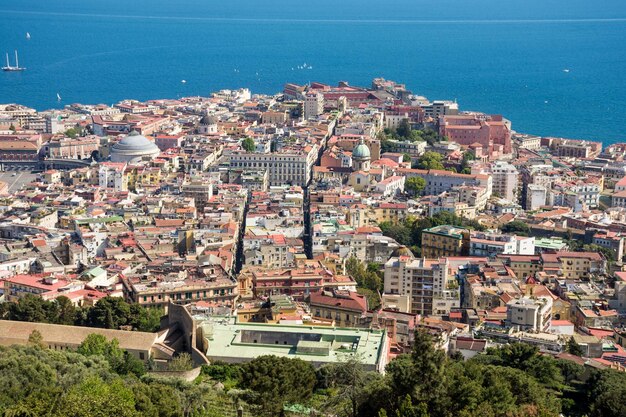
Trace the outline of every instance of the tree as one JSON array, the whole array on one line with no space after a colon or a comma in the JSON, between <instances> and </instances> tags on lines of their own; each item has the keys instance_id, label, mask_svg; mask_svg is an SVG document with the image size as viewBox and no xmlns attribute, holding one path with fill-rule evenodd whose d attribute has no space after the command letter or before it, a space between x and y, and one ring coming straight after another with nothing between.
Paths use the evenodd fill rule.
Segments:
<instances>
[{"instance_id":1,"label":"tree","mask_svg":"<svg viewBox=\"0 0 626 417\"><path fill-rule=\"evenodd\" d=\"M252 138L246 137L242 142L242 148L247 152L253 152L256 148L256 146L254 141Z\"/></svg>"},{"instance_id":2,"label":"tree","mask_svg":"<svg viewBox=\"0 0 626 417\"><path fill-rule=\"evenodd\" d=\"M7 318L11 320L31 322L54 323L57 315L57 306L55 302L43 300L42 298L35 295L28 294L9 306L7 314Z\"/></svg>"},{"instance_id":3,"label":"tree","mask_svg":"<svg viewBox=\"0 0 626 417\"><path fill-rule=\"evenodd\" d=\"M626 401L623 400L626 398L626 375L622 372L615 372L609 369L598 372L587 382L586 392L588 393L589 407L591 417L621 417L626 416Z\"/></svg>"},{"instance_id":4,"label":"tree","mask_svg":"<svg viewBox=\"0 0 626 417\"><path fill-rule=\"evenodd\" d=\"M168 363L168 370L177 372L186 371L193 369L193 361L191 355L187 353L181 353L173 359Z\"/></svg>"},{"instance_id":5,"label":"tree","mask_svg":"<svg viewBox=\"0 0 626 417\"><path fill-rule=\"evenodd\" d=\"M250 400L259 406L262 414L271 416L284 415L283 408L285 404L296 403L301 403L311 397L316 381L315 372L311 364L300 359L294 359L272 356L259 356L243 366L241 387L252 390L255 394Z\"/></svg>"},{"instance_id":6,"label":"tree","mask_svg":"<svg viewBox=\"0 0 626 417\"><path fill-rule=\"evenodd\" d=\"M469 150L468 150L463 153L463 155L462 160L460 168L462 173L471 173L470 162L475 160L477 158L476 157L473 151Z\"/></svg>"},{"instance_id":7,"label":"tree","mask_svg":"<svg viewBox=\"0 0 626 417\"><path fill-rule=\"evenodd\" d=\"M331 387L336 389L336 395L331 396L329 405L334 409L343 411L343 415L350 417L358 417L361 409L368 399L366 387L374 375L365 370L360 358L356 357L349 357L336 364L327 365L321 370L324 375L324 386Z\"/></svg>"},{"instance_id":8,"label":"tree","mask_svg":"<svg viewBox=\"0 0 626 417\"><path fill-rule=\"evenodd\" d=\"M42 334L37 330L36 329L31 332L31 333L28 338L28 344L34 346L41 348L45 348L47 346L44 342Z\"/></svg>"},{"instance_id":9,"label":"tree","mask_svg":"<svg viewBox=\"0 0 626 417\"><path fill-rule=\"evenodd\" d=\"M106 382L97 377L91 377L73 388L62 398L58 407L58 415L63 416L102 416L139 417L140 415L135 408L135 402L133 392L125 386L123 382L119 377L111 381Z\"/></svg>"},{"instance_id":10,"label":"tree","mask_svg":"<svg viewBox=\"0 0 626 417\"><path fill-rule=\"evenodd\" d=\"M575 340L573 336L571 336L566 345L566 351L571 354L577 356L581 357L585 354L582 348Z\"/></svg>"},{"instance_id":11,"label":"tree","mask_svg":"<svg viewBox=\"0 0 626 417\"><path fill-rule=\"evenodd\" d=\"M73 139L77 137L80 134L80 130L76 128L70 128L65 131L64 135Z\"/></svg>"},{"instance_id":12,"label":"tree","mask_svg":"<svg viewBox=\"0 0 626 417\"><path fill-rule=\"evenodd\" d=\"M503 233L515 234L522 235L527 235L530 231L530 226L526 223L522 221L518 220L513 221L505 224L501 229Z\"/></svg>"},{"instance_id":13,"label":"tree","mask_svg":"<svg viewBox=\"0 0 626 417\"><path fill-rule=\"evenodd\" d=\"M397 135L405 139L409 139L411 136L412 129L409 120L405 118L405 119L401 120L401 121L396 130Z\"/></svg>"},{"instance_id":14,"label":"tree","mask_svg":"<svg viewBox=\"0 0 626 417\"><path fill-rule=\"evenodd\" d=\"M387 221L379 223L379 227L384 235L392 238L402 245L408 246L412 244L411 237L411 229L407 227L405 223L399 222L392 222Z\"/></svg>"},{"instance_id":15,"label":"tree","mask_svg":"<svg viewBox=\"0 0 626 417\"><path fill-rule=\"evenodd\" d=\"M148 384L140 383L135 383L131 386L135 399L135 407L142 417L179 417L182 413L181 404L178 391L172 387L161 383L152 383Z\"/></svg>"},{"instance_id":16,"label":"tree","mask_svg":"<svg viewBox=\"0 0 626 417\"><path fill-rule=\"evenodd\" d=\"M77 309L73 304L70 299L64 296L60 296L55 299L57 306L57 316L54 322L58 324L70 325L74 325L76 321L77 317Z\"/></svg>"},{"instance_id":17,"label":"tree","mask_svg":"<svg viewBox=\"0 0 626 417\"><path fill-rule=\"evenodd\" d=\"M87 324L92 327L96 327L117 329L121 326L129 324L129 318L131 315L131 307L126 301L121 298L108 296L101 299L92 307L88 310L87 317Z\"/></svg>"},{"instance_id":18,"label":"tree","mask_svg":"<svg viewBox=\"0 0 626 417\"><path fill-rule=\"evenodd\" d=\"M438 342L426 329L420 329L415 332L415 337L411 357L415 373L419 376L420 382L415 399L420 402L431 403L440 395L442 395L446 377L445 369L446 363L446 353L434 345Z\"/></svg>"},{"instance_id":19,"label":"tree","mask_svg":"<svg viewBox=\"0 0 626 417\"><path fill-rule=\"evenodd\" d=\"M413 195L418 195L422 193L426 186L426 181L421 177L411 177L405 180L405 189Z\"/></svg>"},{"instance_id":20,"label":"tree","mask_svg":"<svg viewBox=\"0 0 626 417\"><path fill-rule=\"evenodd\" d=\"M602 254L608 262L613 262L616 260L616 256L614 252L610 249L596 244L585 244L582 248L583 251L592 252L597 252L602 253Z\"/></svg>"},{"instance_id":21,"label":"tree","mask_svg":"<svg viewBox=\"0 0 626 417\"><path fill-rule=\"evenodd\" d=\"M80 354L87 356L93 356L95 355L104 357L109 364L112 370L121 375L133 374L139 376L145 374L145 367L143 363L128 352L120 348L117 338L109 341L102 335L93 333L87 336L83 342L79 346L77 350Z\"/></svg>"},{"instance_id":22,"label":"tree","mask_svg":"<svg viewBox=\"0 0 626 417\"><path fill-rule=\"evenodd\" d=\"M443 170L444 168L442 155L436 152L429 151L420 156L415 167L419 169L429 170L432 169L439 170Z\"/></svg>"}]
</instances>

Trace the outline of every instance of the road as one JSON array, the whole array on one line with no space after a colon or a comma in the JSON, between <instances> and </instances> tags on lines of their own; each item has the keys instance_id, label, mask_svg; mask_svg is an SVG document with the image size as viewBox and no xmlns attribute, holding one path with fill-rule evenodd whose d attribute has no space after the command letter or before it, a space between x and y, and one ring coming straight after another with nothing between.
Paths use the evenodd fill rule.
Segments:
<instances>
[{"instance_id":1,"label":"road","mask_svg":"<svg viewBox=\"0 0 626 417\"><path fill-rule=\"evenodd\" d=\"M33 181L36 179L37 174L29 171L10 171L6 172L0 172L0 181L8 183L8 188L9 194L18 191L23 185ZM13 174L17 174L14 177Z\"/></svg>"}]
</instances>

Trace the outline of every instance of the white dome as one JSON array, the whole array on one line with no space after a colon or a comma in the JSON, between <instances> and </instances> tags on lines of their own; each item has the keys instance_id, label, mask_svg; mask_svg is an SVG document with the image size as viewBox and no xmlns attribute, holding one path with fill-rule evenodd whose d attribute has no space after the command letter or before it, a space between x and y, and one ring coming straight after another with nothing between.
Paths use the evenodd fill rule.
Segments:
<instances>
[{"instance_id":1,"label":"white dome","mask_svg":"<svg viewBox=\"0 0 626 417\"><path fill-rule=\"evenodd\" d=\"M135 131L134 131L111 147L111 160L114 162L138 162L145 157L153 158L160 154L160 150L154 143L144 136Z\"/></svg>"}]
</instances>

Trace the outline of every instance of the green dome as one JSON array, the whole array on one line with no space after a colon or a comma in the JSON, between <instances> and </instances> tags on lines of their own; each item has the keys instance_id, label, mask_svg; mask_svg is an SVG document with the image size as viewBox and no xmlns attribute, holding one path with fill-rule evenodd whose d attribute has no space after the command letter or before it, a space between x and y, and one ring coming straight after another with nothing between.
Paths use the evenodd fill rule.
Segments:
<instances>
[{"instance_id":1,"label":"green dome","mask_svg":"<svg viewBox=\"0 0 626 417\"><path fill-rule=\"evenodd\" d=\"M352 154L352 158L361 159L366 159L371 157L370 149L368 147L364 142L362 139L361 142L353 149Z\"/></svg>"}]
</instances>

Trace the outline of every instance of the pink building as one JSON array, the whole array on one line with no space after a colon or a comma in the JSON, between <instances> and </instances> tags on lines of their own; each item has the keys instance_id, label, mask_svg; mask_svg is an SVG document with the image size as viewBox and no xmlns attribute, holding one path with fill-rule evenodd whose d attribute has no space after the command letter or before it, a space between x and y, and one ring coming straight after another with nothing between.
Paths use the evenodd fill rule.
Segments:
<instances>
[{"instance_id":1,"label":"pink building","mask_svg":"<svg viewBox=\"0 0 626 417\"><path fill-rule=\"evenodd\" d=\"M500 149L503 154L508 154L512 152L511 139L511 133L509 128L500 115L494 115L486 117L480 117L477 115L449 115L440 117L440 135L449 137L449 140L457 143L465 147L472 145L479 144L483 146L483 152L491 155L500 153Z\"/></svg>"}]
</instances>

